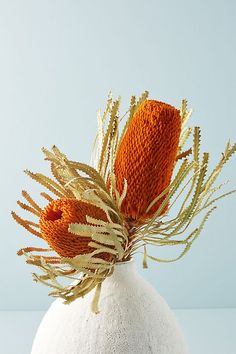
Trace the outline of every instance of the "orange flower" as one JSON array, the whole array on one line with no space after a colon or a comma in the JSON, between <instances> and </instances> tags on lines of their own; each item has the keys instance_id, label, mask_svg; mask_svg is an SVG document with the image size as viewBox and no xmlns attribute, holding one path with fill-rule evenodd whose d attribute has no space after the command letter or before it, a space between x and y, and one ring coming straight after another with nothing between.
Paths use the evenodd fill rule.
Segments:
<instances>
[{"instance_id":1,"label":"orange flower","mask_svg":"<svg viewBox=\"0 0 236 354\"><path fill-rule=\"evenodd\" d=\"M105 221L108 221L105 212L101 209L95 206L76 199L69 199L63 198L61 199L55 200L48 204L46 208L42 211L39 224L42 237L60 256L72 258L78 255L89 253L95 250L87 244L92 240L88 237L83 237L74 234L68 231L69 225L72 223L77 223L88 224L86 220L86 215ZM108 260L111 256L105 253L98 254L98 257Z\"/></svg>"},{"instance_id":2,"label":"orange flower","mask_svg":"<svg viewBox=\"0 0 236 354\"><path fill-rule=\"evenodd\" d=\"M107 217L104 211L100 208L94 205L72 198L62 198L55 200L49 199L50 201L43 211L30 197L27 192L23 191L23 195L32 206L29 206L18 201L18 204L24 209L34 214L39 218L39 224L21 218L14 212L11 213L16 222L33 234L45 240L52 249L61 257L72 258L76 256L93 252L95 250L87 244L92 240L90 237L81 237L80 235L74 234L68 231L70 224L77 223L92 225L87 222L86 217L87 215L98 220L107 221ZM44 251L44 249L39 249L32 247L28 247L18 251L18 255L22 255L23 252ZM112 256L108 253L101 252L95 256L110 262ZM44 260L48 263L60 263L60 257L47 257L43 256ZM35 256L37 259L39 256Z\"/></svg>"},{"instance_id":3,"label":"orange flower","mask_svg":"<svg viewBox=\"0 0 236 354\"><path fill-rule=\"evenodd\" d=\"M177 152L181 127L181 120L179 110L165 103L153 100L145 100L138 109L134 115L119 146L115 162L116 188L120 194L123 189L124 177L127 181L128 187L126 196L121 207L122 212L129 221L141 221L151 217L157 210L165 197L158 200L150 210L146 212L148 206L170 183ZM161 213L166 212L166 207Z\"/></svg>"}]
</instances>

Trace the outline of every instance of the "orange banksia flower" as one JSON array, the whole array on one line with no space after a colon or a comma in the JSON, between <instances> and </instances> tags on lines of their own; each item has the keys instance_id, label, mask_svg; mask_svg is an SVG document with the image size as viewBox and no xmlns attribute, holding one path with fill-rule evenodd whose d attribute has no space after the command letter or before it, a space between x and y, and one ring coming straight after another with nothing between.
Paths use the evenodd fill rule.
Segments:
<instances>
[{"instance_id":1,"label":"orange banksia flower","mask_svg":"<svg viewBox=\"0 0 236 354\"><path fill-rule=\"evenodd\" d=\"M14 212L11 213L15 221L31 233L47 243L48 248L38 247L27 247L19 250L17 255L25 255L27 263L37 266L44 273L39 275L33 273L33 279L54 288L50 295L63 298L67 304L96 287L92 308L93 312L98 313L98 302L102 281L113 272L114 263L124 258L128 240L127 232L123 224L123 220L119 210L107 191L105 183L97 171L88 165L68 160L57 147L53 146L52 151L43 149L46 159L51 162L51 169L54 179L39 173L26 172L31 178L45 187L50 193L55 195L56 199L46 192L42 192L41 196L48 201L46 207L42 208L31 197L26 191L21 192L25 202L20 201L16 202L22 209L37 218L36 222L23 218ZM72 280L76 280L75 285L68 285L60 284L56 279L60 277Z\"/></svg>"},{"instance_id":2,"label":"orange banksia flower","mask_svg":"<svg viewBox=\"0 0 236 354\"><path fill-rule=\"evenodd\" d=\"M101 209L95 206L76 199L64 199L53 200L41 213L39 224L42 237L60 256L72 258L78 255L89 253L95 250L88 245L92 238L86 237L82 237L69 232L69 225L75 223L88 224L85 216L88 216L105 221L108 221L105 212ZM102 253L96 256L105 259L110 259L110 254Z\"/></svg>"},{"instance_id":3,"label":"orange banksia flower","mask_svg":"<svg viewBox=\"0 0 236 354\"><path fill-rule=\"evenodd\" d=\"M155 203L148 212L146 211L150 203L167 188L170 183L173 170L176 158L181 128L181 124L180 111L168 104L153 100L145 100L136 111L120 144L115 160L114 171L116 179L116 187L119 193L122 193L124 179L127 179L127 191L126 196L121 208L122 212L128 220L140 221L152 216L160 206L165 198L165 195ZM165 212L166 208L162 211L162 215Z\"/></svg>"},{"instance_id":4,"label":"orange banksia flower","mask_svg":"<svg viewBox=\"0 0 236 354\"><path fill-rule=\"evenodd\" d=\"M33 279L46 285L53 289L50 295L64 299L65 303L69 303L95 289L91 310L97 314L99 296L103 280L112 274L115 263L130 260L141 248L143 252L143 267L148 268L147 259L159 262L174 262L186 254L203 229L205 223L216 206L216 201L236 191L235 190L214 196L225 184L215 185L216 180L225 164L236 151L236 144L227 143L219 161L209 173L209 153L200 154L201 131L199 127L192 128L185 126L192 112L187 110L187 101L183 100L180 109L156 100L147 100L149 92L145 91L138 100L132 95L128 111L120 117L120 98L115 100L109 95L104 112L98 114L98 131L94 144L94 167L75 161L70 160L54 145L51 150L43 149L46 160L50 162L52 178L39 173L25 172L34 180L48 190L40 194L46 201L46 206L42 207L32 199L26 191L21 192L24 200L16 203L25 211L38 220L27 220L12 212L14 220L32 234L45 243L47 248L39 247L27 247L19 250L17 254L26 256L26 262L39 268L40 274L33 273ZM179 248L179 254L173 259L164 259L148 254L148 245L155 246L175 246ZM191 136L192 140L186 150L185 146ZM121 120L127 118L120 130ZM180 200L179 208L172 207ZM197 221L191 229L193 219Z\"/></svg>"}]
</instances>

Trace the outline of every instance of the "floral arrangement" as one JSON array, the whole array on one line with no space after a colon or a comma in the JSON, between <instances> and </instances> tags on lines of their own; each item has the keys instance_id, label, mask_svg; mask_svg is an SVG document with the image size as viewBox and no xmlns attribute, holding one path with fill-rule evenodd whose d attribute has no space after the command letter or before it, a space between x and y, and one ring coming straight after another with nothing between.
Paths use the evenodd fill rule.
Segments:
<instances>
[{"instance_id":1,"label":"floral arrangement","mask_svg":"<svg viewBox=\"0 0 236 354\"><path fill-rule=\"evenodd\" d=\"M50 163L53 179L40 173L25 171L27 175L40 184L48 191L40 193L47 203L42 207L38 205L25 190L21 193L26 202L17 201L19 206L36 217L36 221L26 220L12 212L14 220L32 234L42 239L47 244L46 248L27 247L19 250L17 254L26 256L26 262L39 268L40 274L33 273L33 279L52 288L51 296L63 298L65 303L69 303L95 289L91 310L97 314L102 282L113 273L115 263L130 260L139 249L143 250L143 267L147 268L148 259L158 262L173 262L184 256L201 232L208 217L216 207L215 203L220 199L234 192L235 190L214 196L225 184L215 185L216 180L224 165L236 150L236 144L227 143L219 161L212 171L208 172L209 153L205 152L200 157L200 141L201 133L199 127L187 127L186 124L191 114L187 107L187 101L183 99L181 108L177 109L166 103L148 99L148 92L144 92L138 100L132 95L129 108L123 117L119 116L120 98L113 100L110 93L103 114L98 113L98 132L94 142L93 167L83 163L72 161L55 146L50 150L42 149L46 160ZM180 254L174 259L160 259L149 254L148 245L165 246L181 246ZM178 201L179 205L175 217L168 217L170 211ZM198 226L192 227L192 223L196 218Z\"/></svg>"}]
</instances>

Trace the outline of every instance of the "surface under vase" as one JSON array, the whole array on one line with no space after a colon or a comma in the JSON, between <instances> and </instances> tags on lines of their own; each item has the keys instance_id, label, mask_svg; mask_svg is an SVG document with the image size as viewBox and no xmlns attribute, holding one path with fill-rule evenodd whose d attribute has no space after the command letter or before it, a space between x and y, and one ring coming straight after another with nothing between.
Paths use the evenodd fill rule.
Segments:
<instances>
[{"instance_id":1,"label":"surface under vase","mask_svg":"<svg viewBox=\"0 0 236 354\"><path fill-rule=\"evenodd\" d=\"M103 282L99 306L100 313L96 314L91 312L91 304L94 294L93 290L83 298L79 298L69 305L65 305L61 299L54 301L45 315L39 327L35 337L31 354L150 354L187 354L188 352L184 337L173 313L165 301L151 285L137 272L134 260L115 265L114 273Z\"/></svg>"}]
</instances>

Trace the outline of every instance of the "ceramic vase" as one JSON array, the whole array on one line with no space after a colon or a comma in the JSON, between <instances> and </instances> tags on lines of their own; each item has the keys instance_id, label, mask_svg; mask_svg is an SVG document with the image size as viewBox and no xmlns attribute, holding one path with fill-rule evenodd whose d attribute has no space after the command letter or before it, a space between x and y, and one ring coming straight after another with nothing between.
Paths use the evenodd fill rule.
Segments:
<instances>
[{"instance_id":1,"label":"ceramic vase","mask_svg":"<svg viewBox=\"0 0 236 354\"><path fill-rule=\"evenodd\" d=\"M39 327L34 340L31 354L150 354L187 354L188 352L184 337L173 313L165 301L158 293L136 270L135 261L130 261L116 264L113 274L103 282L99 306L100 313L96 314L91 312L91 304L94 294L93 290L83 298L78 299L69 305L65 305L61 299L54 301L45 315Z\"/></svg>"}]
</instances>

